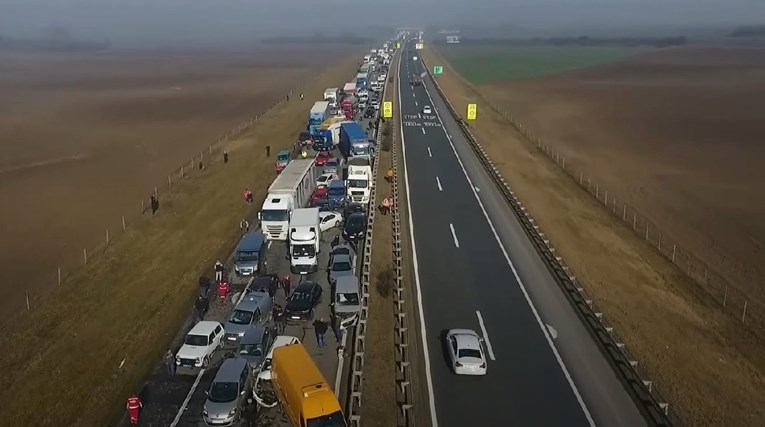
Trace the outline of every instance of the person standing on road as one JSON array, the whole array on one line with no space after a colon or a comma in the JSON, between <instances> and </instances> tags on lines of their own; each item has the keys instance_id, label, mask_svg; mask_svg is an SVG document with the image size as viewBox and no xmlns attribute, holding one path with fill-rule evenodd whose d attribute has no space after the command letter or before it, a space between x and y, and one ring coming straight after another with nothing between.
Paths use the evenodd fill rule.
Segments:
<instances>
[{"instance_id":1,"label":"person standing on road","mask_svg":"<svg viewBox=\"0 0 765 427\"><path fill-rule=\"evenodd\" d=\"M198 280L198 282L200 289L200 295L207 295L209 291L210 283L210 279L205 276L200 276Z\"/></svg>"},{"instance_id":2,"label":"person standing on road","mask_svg":"<svg viewBox=\"0 0 765 427\"><path fill-rule=\"evenodd\" d=\"M281 335L283 334L286 326L286 314L282 308L280 304L275 304L272 310L272 316L275 324L277 328L277 333Z\"/></svg>"},{"instance_id":3,"label":"person standing on road","mask_svg":"<svg viewBox=\"0 0 765 427\"><path fill-rule=\"evenodd\" d=\"M289 298L289 297L291 290L291 276L288 274L282 278L281 283L285 296L285 298Z\"/></svg>"},{"instance_id":4,"label":"person standing on road","mask_svg":"<svg viewBox=\"0 0 765 427\"><path fill-rule=\"evenodd\" d=\"M166 366L167 373L170 378L174 378L176 372L176 368L175 357L172 350L168 349L165 355L164 360L165 368Z\"/></svg>"},{"instance_id":5,"label":"person standing on road","mask_svg":"<svg viewBox=\"0 0 765 427\"><path fill-rule=\"evenodd\" d=\"M242 233L246 233L248 232L250 227L249 223L246 219L242 219L240 222L240 230Z\"/></svg>"},{"instance_id":6,"label":"person standing on road","mask_svg":"<svg viewBox=\"0 0 765 427\"><path fill-rule=\"evenodd\" d=\"M274 279L269 282L268 286L267 291L271 299L273 300L277 291L278 287L278 279Z\"/></svg>"},{"instance_id":7,"label":"person standing on road","mask_svg":"<svg viewBox=\"0 0 765 427\"><path fill-rule=\"evenodd\" d=\"M340 243L340 236L339 234L335 236L332 241L331 244L332 247L338 246Z\"/></svg>"},{"instance_id":8,"label":"person standing on road","mask_svg":"<svg viewBox=\"0 0 765 427\"><path fill-rule=\"evenodd\" d=\"M228 295L230 289L229 284L225 281L220 281L218 287L218 296L222 303L225 303L225 301Z\"/></svg>"},{"instance_id":9,"label":"person standing on road","mask_svg":"<svg viewBox=\"0 0 765 427\"><path fill-rule=\"evenodd\" d=\"M313 324L317 341L318 347L321 348L326 347L325 339L325 335L327 331L328 327L327 323L325 322L323 317L318 320L314 321Z\"/></svg>"},{"instance_id":10,"label":"person standing on road","mask_svg":"<svg viewBox=\"0 0 765 427\"><path fill-rule=\"evenodd\" d=\"M341 341L343 332L341 328L340 329L340 324L339 320L335 314L333 314L330 319L332 328L335 336L338 343Z\"/></svg>"},{"instance_id":11,"label":"person standing on road","mask_svg":"<svg viewBox=\"0 0 765 427\"><path fill-rule=\"evenodd\" d=\"M138 424L140 413L142 407L142 403L140 398L137 393L134 393L128 398L126 407L129 414L130 424L134 425Z\"/></svg>"},{"instance_id":12,"label":"person standing on road","mask_svg":"<svg viewBox=\"0 0 765 427\"><path fill-rule=\"evenodd\" d=\"M214 267L215 275L215 280L220 283L223 279L224 266L219 260L215 263Z\"/></svg>"},{"instance_id":13,"label":"person standing on road","mask_svg":"<svg viewBox=\"0 0 765 427\"><path fill-rule=\"evenodd\" d=\"M265 148L266 152L266 157L270 157L271 150L271 146L269 145L268 144Z\"/></svg>"},{"instance_id":14,"label":"person standing on road","mask_svg":"<svg viewBox=\"0 0 765 427\"><path fill-rule=\"evenodd\" d=\"M199 321L204 320L205 315L209 308L209 299L201 295L197 299L195 306L196 313Z\"/></svg>"}]
</instances>

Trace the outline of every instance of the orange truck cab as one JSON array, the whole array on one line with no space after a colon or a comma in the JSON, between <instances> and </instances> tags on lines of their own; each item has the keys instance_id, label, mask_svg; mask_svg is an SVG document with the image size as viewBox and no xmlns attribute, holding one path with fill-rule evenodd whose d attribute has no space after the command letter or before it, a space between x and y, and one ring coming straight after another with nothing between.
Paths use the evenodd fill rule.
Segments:
<instances>
[{"instance_id":1,"label":"orange truck cab","mask_svg":"<svg viewBox=\"0 0 765 427\"><path fill-rule=\"evenodd\" d=\"M294 427L311 427L315 426L330 427L348 427L338 400L302 343L274 348L272 362L272 384L281 405Z\"/></svg>"}]
</instances>

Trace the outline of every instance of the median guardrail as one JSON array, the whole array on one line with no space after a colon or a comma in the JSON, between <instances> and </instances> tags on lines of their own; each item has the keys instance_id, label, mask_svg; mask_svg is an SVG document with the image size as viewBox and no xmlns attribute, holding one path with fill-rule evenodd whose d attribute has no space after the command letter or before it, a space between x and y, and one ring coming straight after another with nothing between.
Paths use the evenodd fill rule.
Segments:
<instances>
[{"instance_id":1,"label":"median guardrail","mask_svg":"<svg viewBox=\"0 0 765 427\"><path fill-rule=\"evenodd\" d=\"M454 108L433 75L424 58L419 57L433 85L448 107L450 114L454 117L471 148L508 203L558 284L585 323L601 350L650 425L655 426L669 426L673 425L669 415L669 404L662 400L652 381L644 379L638 371L638 363L634 356L629 352L612 327L607 322L584 288L571 273L561 257L557 255L555 249L505 180L460 115Z\"/></svg>"}]
</instances>

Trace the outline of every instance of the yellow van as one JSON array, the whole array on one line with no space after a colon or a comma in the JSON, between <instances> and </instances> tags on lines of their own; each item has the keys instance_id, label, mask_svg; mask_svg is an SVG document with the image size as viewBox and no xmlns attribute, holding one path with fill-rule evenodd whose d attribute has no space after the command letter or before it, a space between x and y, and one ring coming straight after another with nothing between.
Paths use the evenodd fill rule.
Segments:
<instances>
[{"instance_id":1,"label":"yellow van","mask_svg":"<svg viewBox=\"0 0 765 427\"><path fill-rule=\"evenodd\" d=\"M347 427L346 420L336 396L302 344L298 343L280 347L274 349L272 363L272 383L278 399L289 419L294 427Z\"/></svg>"}]
</instances>

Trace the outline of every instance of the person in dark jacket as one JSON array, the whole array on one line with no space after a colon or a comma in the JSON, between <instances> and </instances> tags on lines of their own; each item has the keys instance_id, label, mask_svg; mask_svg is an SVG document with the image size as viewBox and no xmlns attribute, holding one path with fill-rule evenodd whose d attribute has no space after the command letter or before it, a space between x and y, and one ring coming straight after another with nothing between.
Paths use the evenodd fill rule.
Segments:
<instances>
[{"instance_id":1,"label":"person in dark jacket","mask_svg":"<svg viewBox=\"0 0 765 427\"><path fill-rule=\"evenodd\" d=\"M206 313L209 309L209 299L200 295L197 299L195 306L196 311L199 321L203 320Z\"/></svg>"},{"instance_id":2,"label":"person in dark jacket","mask_svg":"<svg viewBox=\"0 0 765 427\"><path fill-rule=\"evenodd\" d=\"M325 335L328 329L328 325L324 320L324 318L319 318L321 319L313 321L313 326L314 328L318 346L320 348L326 347L325 339Z\"/></svg>"}]
</instances>

